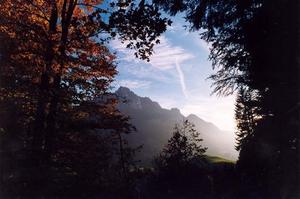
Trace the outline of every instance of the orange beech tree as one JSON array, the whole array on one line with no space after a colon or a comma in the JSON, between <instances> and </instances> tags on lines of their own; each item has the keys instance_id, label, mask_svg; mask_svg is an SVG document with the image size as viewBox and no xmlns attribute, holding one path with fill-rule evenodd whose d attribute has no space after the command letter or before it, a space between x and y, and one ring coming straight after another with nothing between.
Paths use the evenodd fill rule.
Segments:
<instances>
[{"instance_id":1,"label":"orange beech tree","mask_svg":"<svg viewBox=\"0 0 300 199\"><path fill-rule=\"evenodd\" d=\"M109 91L110 85L117 73L115 59L108 47L108 41L112 38L117 36L123 41L128 41L128 47L136 50L136 56L145 60L151 55L154 44L160 42L157 38L166 28L170 22L161 16L158 10L141 1L137 4L133 1L116 1L110 3L100 0L4 0L0 4L0 40L2 45L0 50L1 60L1 86L1 118L6 118L1 121L1 155L10 159L8 154L17 150L22 151L22 157L31 157L27 168L35 168L35 172L45 173L42 164L49 168L53 162L67 162L71 160L71 153L80 154L77 149L68 148L66 143L85 143L83 137L77 137L83 132L90 133L102 130L111 132L111 139L118 140L121 163L125 175L125 163L121 133L129 133L133 128L128 122L128 118L124 117L116 108L117 100ZM1 176L1 183L9 184L9 173L6 169ZM32 184L33 188L41 185L44 178L37 177ZM20 147L16 149L11 147L18 139ZM96 143L98 139L87 139ZM92 146L88 151L95 151ZM11 163L7 168L13 168ZM47 173L46 178L52 178ZM24 182L22 186L29 186ZM29 175L28 179L35 178ZM19 167L14 169L20 171ZM64 168L69 167L63 164ZM78 170L73 172L78 174Z\"/></svg>"}]
</instances>

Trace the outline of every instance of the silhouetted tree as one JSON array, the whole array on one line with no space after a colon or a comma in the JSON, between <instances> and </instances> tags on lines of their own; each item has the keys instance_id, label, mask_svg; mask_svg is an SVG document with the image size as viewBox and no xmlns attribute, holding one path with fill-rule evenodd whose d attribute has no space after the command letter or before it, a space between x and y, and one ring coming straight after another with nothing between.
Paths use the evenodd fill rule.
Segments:
<instances>
[{"instance_id":1,"label":"silhouetted tree","mask_svg":"<svg viewBox=\"0 0 300 199\"><path fill-rule=\"evenodd\" d=\"M134 1L117 1L113 3L90 0L53 0L47 1L41 0L29 1L5 0L0 3L1 81L1 135L1 156L4 155L8 170L1 171L1 192L9 194L13 197L55 197L57 190L49 188L56 183L62 186L64 178L68 179L70 175L77 179L87 178L81 182L88 187L88 181L97 179L100 175L89 175L101 171L102 166L95 168L91 162L95 161L95 165L101 164L96 159L100 156L106 157L104 150L96 146L101 143L93 133L101 135L103 131L110 131L110 141L119 142L119 155L113 155L114 160L118 160L123 179L128 169L127 157L129 153L124 144L123 134L133 130L127 118L122 116L117 110L116 105L117 101L110 93L110 85L117 73L116 69L115 56L109 50L107 42L114 37L129 42L128 48L134 48L138 57L146 59L151 55L154 44L160 42L157 38L165 29L169 21L161 17L159 12L143 1L138 4ZM79 165L84 166L80 163L81 159L87 163L86 169L90 168L91 174L83 173ZM81 151L80 146L85 140L90 143L86 151ZM20 165L15 168L9 165L14 162ZM81 157L84 152L91 152L89 156ZM20 147L16 150L15 145L16 140ZM72 158L76 154L81 158ZM95 101L105 99L100 103ZM17 150L23 153L13 153ZM58 173L63 175L54 177ZM10 186L17 183L19 186Z\"/></svg>"},{"instance_id":2,"label":"silhouetted tree","mask_svg":"<svg viewBox=\"0 0 300 199\"><path fill-rule=\"evenodd\" d=\"M183 12L187 21L191 23L190 30L198 30L202 29L201 38L212 44L210 58L213 64L219 70L210 77L214 80L215 92L219 94L230 94L239 89L245 87L256 93L259 98L253 108L260 110L256 117L260 119L253 130L252 124L245 127L246 136L252 134L252 139L243 139L250 142L241 143L241 150L238 164L239 168L244 168L244 171L251 170L244 179L252 180L252 184L259 185L254 195L248 197L271 197L275 198L290 197L297 197L298 192L296 187L299 186L299 179L293 172L300 169L295 157L299 157L299 133L300 128L299 107L299 63L297 59L299 55L299 18L297 10L300 6L298 1L277 0L273 1L254 0L238 1L231 0L227 1L219 1L215 0L209 1L204 0L190 1L170 1L154 0L155 4L172 15ZM237 116L240 117L243 110L237 110ZM250 176L257 176L253 180ZM255 162L259 164L251 164Z\"/></svg>"},{"instance_id":3,"label":"silhouetted tree","mask_svg":"<svg viewBox=\"0 0 300 199\"><path fill-rule=\"evenodd\" d=\"M175 194L179 194L187 196L190 195L198 195L200 194L205 195L209 189L209 184L207 180L207 176L203 173L205 161L204 154L207 149L201 145L202 140L199 133L194 129L194 125L187 120L185 120L182 125L175 124L173 135L168 141L168 144L164 148L161 154L155 160L156 166L158 170L158 180L161 187L161 193L164 194L167 192L172 195Z\"/></svg>"},{"instance_id":4,"label":"silhouetted tree","mask_svg":"<svg viewBox=\"0 0 300 199\"><path fill-rule=\"evenodd\" d=\"M237 150L241 150L241 149L253 136L254 131L258 121L262 119L260 114L259 113L259 96L256 92L246 88L240 88L237 96L235 108L235 117L237 125L236 137L237 143L236 148Z\"/></svg>"},{"instance_id":5,"label":"silhouetted tree","mask_svg":"<svg viewBox=\"0 0 300 199\"><path fill-rule=\"evenodd\" d=\"M195 126L187 120L185 120L182 125L176 124L174 128L173 135L168 141L168 143L163 150L161 157L163 157L163 161L162 164L165 165L179 165L177 166L183 165L189 162L193 159L195 158L199 158L203 157L204 154L207 149L208 148L202 147L200 143L204 140L200 138L200 133L195 130Z\"/></svg>"}]
</instances>

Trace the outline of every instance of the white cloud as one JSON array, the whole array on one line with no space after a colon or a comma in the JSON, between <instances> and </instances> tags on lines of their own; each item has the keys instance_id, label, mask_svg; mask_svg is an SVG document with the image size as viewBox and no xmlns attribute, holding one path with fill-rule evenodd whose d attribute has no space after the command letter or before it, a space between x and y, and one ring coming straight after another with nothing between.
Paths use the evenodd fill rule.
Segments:
<instances>
[{"instance_id":1,"label":"white cloud","mask_svg":"<svg viewBox=\"0 0 300 199\"><path fill-rule=\"evenodd\" d=\"M155 67L157 67L161 69L168 69L172 68L176 66L176 62L181 63L188 60L195 57L184 49L178 46L173 46L163 35L160 39L160 44L155 47L153 56L150 59L150 64Z\"/></svg>"},{"instance_id":2,"label":"white cloud","mask_svg":"<svg viewBox=\"0 0 300 199\"><path fill-rule=\"evenodd\" d=\"M176 21L171 25L173 26L168 27L168 31L173 34L180 34L186 36L184 37L188 37L201 49L207 52L208 53L210 53L210 48L212 47L211 43L207 43L207 42L200 38L200 34L204 32L204 30L203 29L199 31L193 32L195 31L189 31L189 24L183 21L180 22Z\"/></svg>"},{"instance_id":3,"label":"white cloud","mask_svg":"<svg viewBox=\"0 0 300 199\"><path fill-rule=\"evenodd\" d=\"M176 68L178 80L181 86L183 94L187 99L188 95L187 88L186 89L184 74L181 68L180 64L190 59L194 58L194 55L188 52L184 49L178 46L173 46L170 42L165 36L160 36L160 43L154 47L154 53L150 58L150 62L145 61L137 59L134 55L133 50L127 49L126 47L126 43L122 43L117 40L112 41L111 45L117 52L121 54L119 61L126 61L130 63L136 63L142 66L139 70L131 70L129 66L127 70L130 71L140 78L145 77L158 78L162 80L165 76L156 76L154 72L156 68L160 70L165 71ZM147 65L151 65L152 67L151 69L147 68L146 69Z\"/></svg>"},{"instance_id":4,"label":"white cloud","mask_svg":"<svg viewBox=\"0 0 300 199\"><path fill-rule=\"evenodd\" d=\"M127 72L126 73L133 75L139 79L150 79L156 81L167 83L170 82L170 78L164 74L169 71L163 71L157 68L146 65L140 64L125 63L123 64L122 64L118 67L123 69Z\"/></svg>"},{"instance_id":5,"label":"white cloud","mask_svg":"<svg viewBox=\"0 0 300 199\"><path fill-rule=\"evenodd\" d=\"M185 79L184 75L181 69L181 67L179 63L178 59L176 59L176 69L178 73L180 81L182 91L185 97L188 98L188 93L186 88Z\"/></svg>"},{"instance_id":6,"label":"white cloud","mask_svg":"<svg viewBox=\"0 0 300 199\"><path fill-rule=\"evenodd\" d=\"M151 82L147 81L135 80L119 80L118 82L117 80L117 84L120 86L123 86L129 88L129 89L144 88L148 88L150 86Z\"/></svg>"},{"instance_id":7,"label":"white cloud","mask_svg":"<svg viewBox=\"0 0 300 199\"><path fill-rule=\"evenodd\" d=\"M183 62L190 59L194 57L194 55L193 55L182 48L178 46L173 46L170 42L165 36L162 36L158 39L160 39L160 43L155 46L153 55L150 58L150 62L148 62L138 59L134 56L134 51L126 48L126 43L121 43L121 42L117 40L113 40L111 43L112 48L116 50L121 56L120 61L125 61L138 63L143 64L149 64L162 70L171 69L169 68L174 68L176 64L176 59L177 59L179 63Z\"/></svg>"}]
</instances>

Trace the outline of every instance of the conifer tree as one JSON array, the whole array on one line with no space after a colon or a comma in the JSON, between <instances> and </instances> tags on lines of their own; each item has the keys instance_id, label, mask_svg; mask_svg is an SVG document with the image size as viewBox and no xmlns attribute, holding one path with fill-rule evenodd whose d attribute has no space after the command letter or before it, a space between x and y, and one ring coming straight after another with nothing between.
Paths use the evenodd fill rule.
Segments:
<instances>
[{"instance_id":1,"label":"conifer tree","mask_svg":"<svg viewBox=\"0 0 300 199\"><path fill-rule=\"evenodd\" d=\"M164 147L162 152L155 160L156 165L158 174L158 183L166 189L176 194L191 195L204 195L204 192L208 190L209 184L206 180L206 175L204 171L205 159L204 155L207 149L201 145L202 140L200 136L200 133L195 130L194 125L187 120L185 120L182 125L176 124L174 128L173 135L168 141L168 144ZM161 192L163 193L167 190L163 190Z\"/></svg>"},{"instance_id":2,"label":"conifer tree","mask_svg":"<svg viewBox=\"0 0 300 199\"><path fill-rule=\"evenodd\" d=\"M253 135L255 128L258 122L261 117L259 114L259 107L258 109L259 101L259 97L257 93L248 89L244 88L240 88L238 94L236 101L235 110L235 117L237 125L236 139L237 141L236 149L239 150L250 140Z\"/></svg>"},{"instance_id":3,"label":"conifer tree","mask_svg":"<svg viewBox=\"0 0 300 199\"><path fill-rule=\"evenodd\" d=\"M299 197L300 192L295 190L299 183L299 178L292 174L299 166L298 161L293 161L295 157L299 157L299 132L300 127L299 112L299 63L297 59L299 50L299 12L297 12L299 5L298 1L277 0L273 1L252 0L240 1L231 0L227 1L206 0L186 1L169 1L155 0L154 3L159 7L172 15L179 13L184 13L186 19L191 25L191 30L201 30L201 38L212 44L210 56L213 66L218 71L211 76L215 87L214 92L223 95L231 94L243 87L249 88L259 96L257 107L260 111L256 117L260 118L254 129L248 126L247 135L253 134L253 140L250 148L241 143L241 148L248 148L245 152L241 151L239 164L246 170L252 170L245 179L250 180L253 175L258 177L251 183L262 186L256 190L244 194L257 193L248 197L271 197L278 198L288 196ZM238 117L243 110L237 111ZM251 163L260 162L260 166ZM292 179L293 183L289 182L288 178Z\"/></svg>"},{"instance_id":4,"label":"conifer tree","mask_svg":"<svg viewBox=\"0 0 300 199\"><path fill-rule=\"evenodd\" d=\"M185 120L181 126L176 124L174 128L173 135L168 141L168 143L163 150L161 156L163 160L163 164L166 166L171 165L178 167L183 166L193 160L193 159L202 158L207 148L201 146L201 142L204 140L200 138L200 133L195 130L194 125L187 120Z\"/></svg>"}]
</instances>

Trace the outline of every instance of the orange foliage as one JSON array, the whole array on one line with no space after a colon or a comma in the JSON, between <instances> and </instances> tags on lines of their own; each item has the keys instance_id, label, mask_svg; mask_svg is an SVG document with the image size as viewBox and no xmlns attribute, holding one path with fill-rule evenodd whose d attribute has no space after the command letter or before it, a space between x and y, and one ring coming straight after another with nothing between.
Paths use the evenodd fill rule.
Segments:
<instances>
[{"instance_id":1,"label":"orange foliage","mask_svg":"<svg viewBox=\"0 0 300 199\"><path fill-rule=\"evenodd\" d=\"M34 120L45 125L48 121L38 121L39 118L47 118L47 115L53 115L66 113L66 115L74 114L74 118L85 118L89 117L90 109L82 110L78 113L76 108L85 101L90 101L106 93L117 72L114 61L115 57L104 44L94 37L102 32L101 19L95 17L101 14L97 8L101 5L103 0L3 0L0 4L0 42L3 40L9 41L7 45L12 48L7 53L6 61L1 65L1 90L0 101L10 100L15 103L19 103L19 108L23 111L27 118L28 124ZM96 111L104 113L111 113L116 111L115 104L108 103ZM37 116L38 111L46 116ZM38 129L39 133L46 130ZM7 84L2 82L8 80ZM55 118L54 124L57 122Z\"/></svg>"},{"instance_id":2,"label":"orange foliage","mask_svg":"<svg viewBox=\"0 0 300 199\"><path fill-rule=\"evenodd\" d=\"M113 63L115 58L106 47L93 38L101 28L98 20L91 20L91 15L102 2L102 0L10 0L3 0L0 6L1 19L0 26L1 33L6 35L9 39L17 41L17 49L10 56L14 69L23 68L30 73L32 83L38 83L37 79L44 73L49 73L53 79L55 75L59 75L63 79L67 77L73 80L79 78L89 80L93 78L107 78L110 82L116 73L116 69Z\"/></svg>"}]
</instances>

